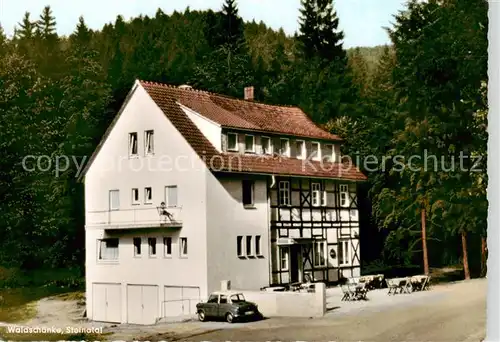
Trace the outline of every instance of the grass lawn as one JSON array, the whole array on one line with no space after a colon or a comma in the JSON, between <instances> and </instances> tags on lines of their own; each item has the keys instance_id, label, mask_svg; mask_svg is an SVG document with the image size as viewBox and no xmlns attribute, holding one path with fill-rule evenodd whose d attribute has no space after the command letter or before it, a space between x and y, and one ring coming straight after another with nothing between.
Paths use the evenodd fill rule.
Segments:
<instances>
[{"instance_id":1,"label":"grass lawn","mask_svg":"<svg viewBox=\"0 0 500 342\"><path fill-rule=\"evenodd\" d=\"M3 298L0 303L0 322L14 323L27 321L36 315L36 301L42 298L58 294L67 293L68 289L57 287L43 287L29 288L0 289L0 298Z\"/></svg>"},{"instance_id":2,"label":"grass lawn","mask_svg":"<svg viewBox=\"0 0 500 342\"><path fill-rule=\"evenodd\" d=\"M37 301L43 298L54 296L63 301L70 300L84 301L85 297L83 290L75 289L74 284L80 280L65 270L60 271L54 270L30 272L31 273L2 269L0 266L0 287L0 322L23 325L23 323L35 317L37 313ZM105 336L110 334L86 333L45 333L41 332L27 333L8 331L7 327L0 327L0 339L16 341L59 341L64 340L75 341L90 340L95 341L106 340Z\"/></svg>"}]
</instances>

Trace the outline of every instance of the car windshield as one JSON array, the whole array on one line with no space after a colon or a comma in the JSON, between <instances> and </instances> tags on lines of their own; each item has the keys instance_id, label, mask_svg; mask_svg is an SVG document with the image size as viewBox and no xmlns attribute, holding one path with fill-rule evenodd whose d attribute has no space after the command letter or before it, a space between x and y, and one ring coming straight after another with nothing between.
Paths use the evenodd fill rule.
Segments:
<instances>
[{"instance_id":1,"label":"car windshield","mask_svg":"<svg viewBox=\"0 0 500 342\"><path fill-rule=\"evenodd\" d=\"M231 302L236 303L245 301L245 299L243 295L241 294L235 294L230 297L231 301Z\"/></svg>"}]
</instances>

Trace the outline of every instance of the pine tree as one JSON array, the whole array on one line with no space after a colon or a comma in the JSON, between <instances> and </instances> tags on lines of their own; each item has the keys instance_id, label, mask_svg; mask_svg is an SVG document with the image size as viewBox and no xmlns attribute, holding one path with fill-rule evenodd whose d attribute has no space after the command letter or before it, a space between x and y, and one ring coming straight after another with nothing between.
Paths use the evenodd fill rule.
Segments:
<instances>
[{"instance_id":1,"label":"pine tree","mask_svg":"<svg viewBox=\"0 0 500 342\"><path fill-rule=\"evenodd\" d=\"M0 23L0 58L6 54L7 52L7 47L8 41L2 26Z\"/></svg>"},{"instance_id":2,"label":"pine tree","mask_svg":"<svg viewBox=\"0 0 500 342\"><path fill-rule=\"evenodd\" d=\"M244 38L244 23L242 19L239 15L236 0L225 0L221 12L209 15L209 25L208 32L211 37L209 38L215 48L228 45L232 51L239 51L245 43Z\"/></svg>"},{"instance_id":3,"label":"pine tree","mask_svg":"<svg viewBox=\"0 0 500 342\"><path fill-rule=\"evenodd\" d=\"M360 49L361 48L357 47L349 58L348 63L349 68L352 72L353 78L352 77L354 84L358 87L361 96L364 96L366 92L370 85L370 78L368 66L367 62L361 53Z\"/></svg>"},{"instance_id":4,"label":"pine tree","mask_svg":"<svg viewBox=\"0 0 500 342\"><path fill-rule=\"evenodd\" d=\"M331 1L323 0L302 0L300 31L296 36L298 45L295 65L297 69L293 77L298 84L294 88L296 94L294 95L299 105L305 112L310 114L315 122L319 124L324 124L337 117L358 111L357 107L352 104L357 95L357 91L353 84L350 71L347 64L347 55L342 45L343 33L338 30L338 20Z\"/></svg>"},{"instance_id":5,"label":"pine tree","mask_svg":"<svg viewBox=\"0 0 500 342\"><path fill-rule=\"evenodd\" d=\"M43 39L49 41L53 41L57 39L56 28L56 22L51 10L50 6L45 6L39 20L35 23L37 34Z\"/></svg>"},{"instance_id":6,"label":"pine tree","mask_svg":"<svg viewBox=\"0 0 500 342\"><path fill-rule=\"evenodd\" d=\"M84 47L82 46L89 46L91 42L92 36L92 32L87 26L85 22L83 17L81 16L77 25L76 29L70 37L70 40L73 45Z\"/></svg>"},{"instance_id":7,"label":"pine tree","mask_svg":"<svg viewBox=\"0 0 500 342\"><path fill-rule=\"evenodd\" d=\"M255 78L252 74L252 60L248 50L244 35L243 26L243 20L239 17L237 8L234 0L227 0L223 6L222 13L218 14L209 14L209 20L216 23L214 27L209 27L207 33L215 35L212 37L208 36L206 41L216 44L212 46L213 51L205 57L201 64L195 68L194 72L193 79L190 83L198 87L236 97L242 97L244 87L255 84Z\"/></svg>"},{"instance_id":8,"label":"pine tree","mask_svg":"<svg viewBox=\"0 0 500 342\"><path fill-rule=\"evenodd\" d=\"M18 24L20 28L15 32L17 33L16 38L24 40L29 40L35 37L36 24L35 23L31 21L29 12L25 12L22 22Z\"/></svg>"},{"instance_id":9,"label":"pine tree","mask_svg":"<svg viewBox=\"0 0 500 342\"><path fill-rule=\"evenodd\" d=\"M313 58L317 58L328 63L335 61L340 61L345 64L346 53L343 47L343 43L344 33L338 29L339 20L333 6L332 0L301 0L302 7L300 10L301 15L300 20L300 32L298 36L298 40L301 45L303 58L307 60Z\"/></svg>"}]
</instances>

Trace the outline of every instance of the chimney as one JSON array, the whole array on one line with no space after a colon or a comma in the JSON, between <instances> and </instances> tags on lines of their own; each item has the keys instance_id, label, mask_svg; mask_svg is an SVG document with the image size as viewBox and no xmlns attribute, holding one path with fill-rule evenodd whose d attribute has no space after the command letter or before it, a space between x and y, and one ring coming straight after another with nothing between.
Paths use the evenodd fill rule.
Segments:
<instances>
[{"instance_id":1,"label":"chimney","mask_svg":"<svg viewBox=\"0 0 500 342\"><path fill-rule=\"evenodd\" d=\"M246 100L253 101L254 99L254 88L253 86L249 86L244 88L244 99Z\"/></svg>"}]
</instances>

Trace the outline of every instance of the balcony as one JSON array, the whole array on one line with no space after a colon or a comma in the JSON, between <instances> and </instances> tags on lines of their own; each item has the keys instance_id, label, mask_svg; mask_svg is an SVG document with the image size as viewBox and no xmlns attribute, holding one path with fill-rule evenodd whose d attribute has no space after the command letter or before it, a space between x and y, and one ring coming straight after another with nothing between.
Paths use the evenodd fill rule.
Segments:
<instances>
[{"instance_id":1,"label":"balcony","mask_svg":"<svg viewBox=\"0 0 500 342\"><path fill-rule=\"evenodd\" d=\"M139 208L112 210L96 211L88 211L86 214L86 227L99 228L108 230L146 228L160 228L165 227L178 228L182 227L182 207L165 208L157 207L151 207L149 208Z\"/></svg>"}]
</instances>

